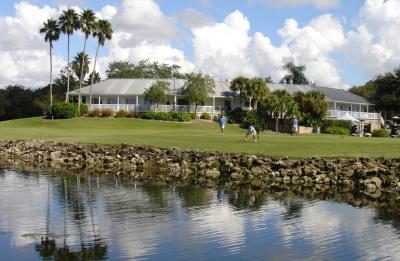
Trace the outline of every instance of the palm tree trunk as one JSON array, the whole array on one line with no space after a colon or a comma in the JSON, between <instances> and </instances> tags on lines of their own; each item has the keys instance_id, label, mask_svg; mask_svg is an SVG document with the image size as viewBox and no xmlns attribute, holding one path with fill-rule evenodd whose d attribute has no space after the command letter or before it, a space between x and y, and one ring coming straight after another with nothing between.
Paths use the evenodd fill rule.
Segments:
<instances>
[{"instance_id":1,"label":"palm tree trunk","mask_svg":"<svg viewBox=\"0 0 400 261\"><path fill-rule=\"evenodd\" d=\"M241 110L243 108L242 105L242 95L241 91L239 95L240 100L240 104Z\"/></svg>"},{"instance_id":2,"label":"palm tree trunk","mask_svg":"<svg viewBox=\"0 0 400 261\"><path fill-rule=\"evenodd\" d=\"M50 88L49 86L50 94L50 115L52 115L53 98L52 91L52 44L50 41Z\"/></svg>"},{"instance_id":3,"label":"palm tree trunk","mask_svg":"<svg viewBox=\"0 0 400 261\"><path fill-rule=\"evenodd\" d=\"M98 44L95 57L93 70L92 75L91 83L90 88L89 103L89 107L88 109L90 112L92 100L92 88L94 81L95 75L96 65L100 43L98 43Z\"/></svg>"},{"instance_id":4,"label":"palm tree trunk","mask_svg":"<svg viewBox=\"0 0 400 261\"><path fill-rule=\"evenodd\" d=\"M68 48L67 55L67 61L68 59L67 68L67 89L65 102L68 102L69 97L69 93L70 77L70 36L71 35L67 34L68 41L68 45L67 50Z\"/></svg>"},{"instance_id":5,"label":"palm tree trunk","mask_svg":"<svg viewBox=\"0 0 400 261\"><path fill-rule=\"evenodd\" d=\"M250 97L249 100L249 107L251 111L252 109L252 97Z\"/></svg>"},{"instance_id":6,"label":"palm tree trunk","mask_svg":"<svg viewBox=\"0 0 400 261\"><path fill-rule=\"evenodd\" d=\"M278 124L279 118L275 113L275 131L278 132L279 131Z\"/></svg>"},{"instance_id":7,"label":"palm tree trunk","mask_svg":"<svg viewBox=\"0 0 400 261\"><path fill-rule=\"evenodd\" d=\"M85 37L84 44L82 59L81 64L81 68L80 81L78 93L78 104L77 113L78 117L80 116L80 112L81 96L81 92L83 77L84 64L85 58L85 51L86 47L87 37Z\"/></svg>"}]
</instances>

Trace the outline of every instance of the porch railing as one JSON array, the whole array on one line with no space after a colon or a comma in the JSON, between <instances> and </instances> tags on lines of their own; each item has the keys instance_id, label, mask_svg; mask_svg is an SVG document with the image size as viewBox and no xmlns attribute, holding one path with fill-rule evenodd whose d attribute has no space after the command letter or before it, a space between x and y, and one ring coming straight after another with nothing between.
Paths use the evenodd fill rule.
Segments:
<instances>
[{"instance_id":1,"label":"porch railing","mask_svg":"<svg viewBox=\"0 0 400 261\"><path fill-rule=\"evenodd\" d=\"M347 115L345 114L349 114L355 118L360 119L366 120L369 119L373 119L380 120L381 118L381 117L380 113L364 112L347 111L333 110L329 110L328 113L328 117L338 118Z\"/></svg>"},{"instance_id":2,"label":"porch railing","mask_svg":"<svg viewBox=\"0 0 400 261\"><path fill-rule=\"evenodd\" d=\"M102 110L106 109L110 109L115 112L120 110L124 110L128 112L145 112L149 111L168 112L176 111L177 112L186 112L195 113L195 106L183 105L140 105L136 106L135 104L91 104L91 110L98 109ZM213 110L213 106L197 106L196 113L208 113L213 114L211 113L218 114L224 108L220 107L215 107Z\"/></svg>"}]
</instances>

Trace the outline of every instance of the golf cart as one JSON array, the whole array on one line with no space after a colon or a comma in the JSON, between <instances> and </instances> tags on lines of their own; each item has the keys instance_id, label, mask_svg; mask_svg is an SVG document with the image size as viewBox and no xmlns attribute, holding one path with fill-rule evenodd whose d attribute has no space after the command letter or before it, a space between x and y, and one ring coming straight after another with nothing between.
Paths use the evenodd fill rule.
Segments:
<instances>
[{"instance_id":1,"label":"golf cart","mask_svg":"<svg viewBox=\"0 0 400 261\"><path fill-rule=\"evenodd\" d=\"M400 117L396 116L392 118L392 125L390 126L391 130L391 137L398 138L396 137L400 137Z\"/></svg>"}]
</instances>

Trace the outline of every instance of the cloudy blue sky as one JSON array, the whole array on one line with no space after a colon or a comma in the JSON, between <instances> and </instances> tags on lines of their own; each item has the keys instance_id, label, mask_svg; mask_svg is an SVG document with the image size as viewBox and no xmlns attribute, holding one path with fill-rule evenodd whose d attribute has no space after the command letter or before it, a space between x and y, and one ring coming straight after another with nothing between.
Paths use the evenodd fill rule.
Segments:
<instances>
[{"instance_id":1,"label":"cloudy blue sky","mask_svg":"<svg viewBox=\"0 0 400 261\"><path fill-rule=\"evenodd\" d=\"M400 65L400 0L215 0L26 0L22 1L2 0L0 4L0 66L0 86L11 84L19 84L30 87L38 87L48 82L48 46L38 32L41 25L48 17L57 17L64 8L71 7L79 10L90 8L96 11L99 17L111 20L115 32L112 40L100 52L99 69L103 76L108 63L117 60L128 60L135 62L145 59L178 64L186 71L200 71L211 74L217 79L229 79L238 75L267 77L271 76L276 82L285 74L281 66L290 61L306 65L308 78L321 85L343 88L364 83L379 73L389 71ZM62 37L56 44L54 61L55 75L66 65L66 37ZM72 54L75 54L83 48L83 39L81 33L75 33L72 42ZM93 57L97 41L91 39L89 43L89 52Z\"/></svg>"}]
</instances>

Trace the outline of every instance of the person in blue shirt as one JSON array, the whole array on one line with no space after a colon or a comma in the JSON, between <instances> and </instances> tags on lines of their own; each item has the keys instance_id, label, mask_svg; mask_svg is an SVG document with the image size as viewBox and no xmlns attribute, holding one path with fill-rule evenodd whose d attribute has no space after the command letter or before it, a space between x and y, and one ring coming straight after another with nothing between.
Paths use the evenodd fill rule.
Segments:
<instances>
[{"instance_id":1,"label":"person in blue shirt","mask_svg":"<svg viewBox=\"0 0 400 261\"><path fill-rule=\"evenodd\" d=\"M226 125L227 121L227 119L222 111L220 118L218 119L220 120L218 120L221 132L221 135L224 135L224 129Z\"/></svg>"},{"instance_id":2,"label":"person in blue shirt","mask_svg":"<svg viewBox=\"0 0 400 261\"><path fill-rule=\"evenodd\" d=\"M292 122L292 133L290 134L294 135L292 134L298 135L298 120L295 115Z\"/></svg>"}]
</instances>

